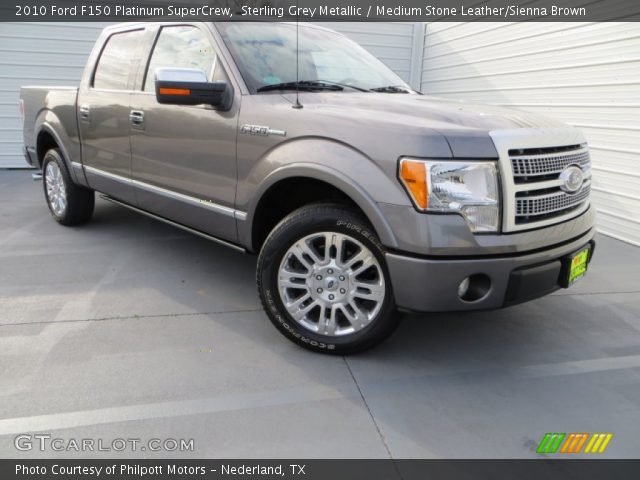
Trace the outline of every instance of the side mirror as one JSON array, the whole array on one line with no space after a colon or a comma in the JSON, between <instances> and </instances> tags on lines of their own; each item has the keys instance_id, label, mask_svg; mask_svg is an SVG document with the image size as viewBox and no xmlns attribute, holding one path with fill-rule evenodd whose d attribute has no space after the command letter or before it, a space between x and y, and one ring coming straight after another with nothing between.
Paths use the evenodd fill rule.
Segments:
<instances>
[{"instance_id":1,"label":"side mirror","mask_svg":"<svg viewBox=\"0 0 640 480\"><path fill-rule=\"evenodd\" d=\"M233 90L226 82L208 82L205 72L199 69L179 68L161 68L156 70L155 79L156 98L159 103L164 104L187 105L210 105L220 110L229 110L233 99Z\"/></svg>"}]
</instances>

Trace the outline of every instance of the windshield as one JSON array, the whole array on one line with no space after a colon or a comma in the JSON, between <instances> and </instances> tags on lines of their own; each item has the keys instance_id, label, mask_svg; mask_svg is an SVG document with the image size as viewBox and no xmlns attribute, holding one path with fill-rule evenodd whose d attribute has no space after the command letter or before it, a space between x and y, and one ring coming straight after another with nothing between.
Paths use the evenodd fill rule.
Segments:
<instances>
[{"instance_id":1,"label":"windshield","mask_svg":"<svg viewBox=\"0 0 640 480\"><path fill-rule=\"evenodd\" d=\"M254 93L263 87L290 82L295 82L297 78L302 81L324 81L367 90L395 86L411 90L402 79L367 51L341 34L314 27L299 25L299 75L296 77L296 24L268 23L218 23L218 28L237 65L249 89Z\"/></svg>"}]
</instances>

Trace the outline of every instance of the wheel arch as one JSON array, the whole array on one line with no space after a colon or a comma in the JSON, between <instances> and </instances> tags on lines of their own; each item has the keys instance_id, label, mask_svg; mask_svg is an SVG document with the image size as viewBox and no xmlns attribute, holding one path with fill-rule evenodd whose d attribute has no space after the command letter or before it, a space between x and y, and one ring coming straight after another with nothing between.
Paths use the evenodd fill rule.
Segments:
<instances>
[{"instance_id":1,"label":"wheel arch","mask_svg":"<svg viewBox=\"0 0 640 480\"><path fill-rule=\"evenodd\" d=\"M370 223L383 244L392 247L396 245L395 237L389 224L372 198L360 187L342 173L325 166L306 164L291 164L276 170L264 180L256 193L255 200L248 212L245 220L239 222L239 236L252 251L258 251L269 232L279 221L292 211L302 206L318 202L333 202L342 203L363 215Z\"/></svg>"},{"instance_id":2,"label":"wheel arch","mask_svg":"<svg viewBox=\"0 0 640 480\"><path fill-rule=\"evenodd\" d=\"M78 179L76 169L73 168L73 158L79 158L79 144L73 142L55 113L49 109L45 109L39 113L36 121L34 130L36 155L39 168L42 168L45 154L50 148L58 148L60 152L73 181L80 184L85 185L84 179Z\"/></svg>"},{"instance_id":3,"label":"wheel arch","mask_svg":"<svg viewBox=\"0 0 640 480\"><path fill-rule=\"evenodd\" d=\"M57 136L48 129L43 127L38 134L36 140L36 152L38 165L41 170L43 166L44 157L49 150L54 148L58 148L62 151L59 140L55 137Z\"/></svg>"}]
</instances>

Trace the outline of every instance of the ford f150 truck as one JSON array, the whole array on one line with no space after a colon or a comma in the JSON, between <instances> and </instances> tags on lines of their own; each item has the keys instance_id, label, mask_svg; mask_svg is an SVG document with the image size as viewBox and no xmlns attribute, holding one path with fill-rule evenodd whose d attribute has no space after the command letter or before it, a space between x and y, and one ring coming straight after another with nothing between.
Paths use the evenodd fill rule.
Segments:
<instances>
[{"instance_id":1,"label":"ford f150 truck","mask_svg":"<svg viewBox=\"0 0 640 480\"><path fill-rule=\"evenodd\" d=\"M594 250L594 210L590 205L591 159L581 131L548 118L515 110L440 99L417 92L361 47L342 35L318 26L283 23L129 23L104 29L88 59L79 88L22 87L21 94L26 159L42 170L45 199L54 218L64 226L88 222L94 209L94 192L113 202L245 252L258 253L257 286L270 321L290 340L314 351L345 354L369 348L389 336L399 322L399 311L434 312L500 308L533 299L570 285L584 275Z\"/></svg>"}]
</instances>

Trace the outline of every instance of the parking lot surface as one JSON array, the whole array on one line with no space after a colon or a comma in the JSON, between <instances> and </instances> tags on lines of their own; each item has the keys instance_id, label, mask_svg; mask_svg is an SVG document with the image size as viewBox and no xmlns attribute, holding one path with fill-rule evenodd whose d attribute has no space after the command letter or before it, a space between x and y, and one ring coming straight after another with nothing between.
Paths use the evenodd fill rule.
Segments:
<instances>
[{"instance_id":1,"label":"parking lot surface","mask_svg":"<svg viewBox=\"0 0 640 480\"><path fill-rule=\"evenodd\" d=\"M614 436L602 458L635 458L640 457L640 248L600 235L588 276L571 289L522 305L499 311L406 316L395 336L373 351L345 358L308 353L280 336L261 309L254 282L255 259L103 201L98 200L93 221L85 226L69 228L58 225L50 216L43 199L41 183L31 180L31 171L0 171L0 456L15 458L64 457L308 458L532 458L545 432L611 432ZM107 446L116 438L193 439L193 451L94 452L18 450L13 445L16 435L37 432L63 439L102 439Z\"/></svg>"}]
</instances>

